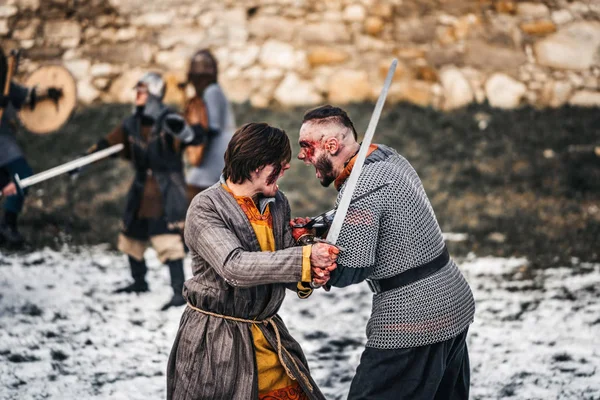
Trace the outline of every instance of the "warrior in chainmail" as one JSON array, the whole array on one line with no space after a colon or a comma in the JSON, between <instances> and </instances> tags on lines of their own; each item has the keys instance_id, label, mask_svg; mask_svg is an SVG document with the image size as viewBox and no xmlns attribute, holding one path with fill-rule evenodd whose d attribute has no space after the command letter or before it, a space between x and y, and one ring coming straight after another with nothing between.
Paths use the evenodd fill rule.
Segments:
<instances>
[{"instance_id":1,"label":"warrior in chainmail","mask_svg":"<svg viewBox=\"0 0 600 400\"><path fill-rule=\"evenodd\" d=\"M127 118L108 135L89 149L90 153L121 143L125 146L121 155L131 161L136 172L134 180L128 194L121 232L118 242L118 248L128 255L133 283L117 290L116 293L141 293L149 290L145 277L147 269L144 259L144 253L148 239L156 251L160 261L167 264L170 272L173 298L162 307L164 309L185 304L182 294L184 281L183 260L185 253L181 234L188 205L183 169L182 153L185 146L196 144L195 132L186 124L184 118L166 106L162 102L165 92L165 82L159 74L151 72L144 75L136 85L136 101L133 114Z\"/></svg>"},{"instance_id":2,"label":"warrior in chainmail","mask_svg":"<svg viewBox=\"0 0 600 400\"><path fill-rule=\"evenodd\" d=\"M343 250L338 259L338 268L332 272L330 286L343 287L366 280L374 293L372 311L367 327L367 344L351 386L349 399L467 399L469 391L469 360L465 339L474 315L474 300L469 286L454 262L449 256L435 215L418 175L408 161L394 150L384 145L370 146L353 198L372 192L351 203L337 243ZM334 183L340 200L360 147L354 127L346 112L339 108L327 105L311 110L305 114L299 137L300 149L298 158L316 169L316 176L324 187Z\"/></svg>"},{"instance_id":3,"label":"warrior in chainmail","mask_svg":"<svg viewBox=\"0 0 600 400\"><path fill-rule=\"evenodd\" d=\"M184 113L185 119L196 133L196 137L201 139L197 145L189 146L186 150L186 155L191 167L187 175L188 195L190 201L196 194L218 182L221 173L224 167L224 153L235 129L235 120L232 108L217 80L218 74L217 61L209 50L205 49L197 52L193 55L189 67L187 83L191 83L196 95L186 102Z\"/></svg>"}]
</instances>

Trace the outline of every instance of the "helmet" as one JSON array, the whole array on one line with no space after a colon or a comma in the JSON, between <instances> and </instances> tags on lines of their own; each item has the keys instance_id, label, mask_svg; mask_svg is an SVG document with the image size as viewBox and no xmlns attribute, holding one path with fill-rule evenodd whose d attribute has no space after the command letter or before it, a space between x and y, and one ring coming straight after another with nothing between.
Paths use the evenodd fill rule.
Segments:
<instances>
[{"instance_id":1,"label":"helmet","mask_svg":"<svg viewBox=\"0 0 600 400\"><path fill-rule=\"evenodd\" d=\"M137 82L136 87L142 85L146 86L149 94L156 97L160 100L162 100L165 94L166 86L164 81L161 75L155 72L148 72Z\"/></svg>"}]
</instances>

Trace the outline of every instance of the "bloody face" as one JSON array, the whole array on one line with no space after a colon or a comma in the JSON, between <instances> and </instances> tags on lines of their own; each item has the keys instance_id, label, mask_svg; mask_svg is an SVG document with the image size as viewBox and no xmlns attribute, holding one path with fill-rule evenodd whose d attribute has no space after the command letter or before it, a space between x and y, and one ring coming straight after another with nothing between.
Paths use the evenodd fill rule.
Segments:
<instances>
[{"instance_id":1,"label":"bloody face","mask_svg":"<svg viewBox=\"0 0 600 400\"><path fill-rule=\"evenodd\" d=\"M255 187L257 193L261 193L263 196L270 197L274 197L278 190L277 182L284 174L286 170L290 168L290 164L286 162L278 166L272 165L268 165L259 170L256 176L252 178L252 182Z\"/></svg>"},{"instance_id":2,"label":"bloody face","mask_svg":"<svg viewBox=\"0 0 600 400\"><path fill-rule=\"evenodd\" d=\"M300 150L297 158L302 161L307 165L314 165L316 177L320 182L322 186L327 187L335 180L336 176L331 158L331 154L326 150L325 143L323 137L318 131L319 126L312 124L304 124L300 131L300 141L299 139Z\"/></svg>"}]
</instances>

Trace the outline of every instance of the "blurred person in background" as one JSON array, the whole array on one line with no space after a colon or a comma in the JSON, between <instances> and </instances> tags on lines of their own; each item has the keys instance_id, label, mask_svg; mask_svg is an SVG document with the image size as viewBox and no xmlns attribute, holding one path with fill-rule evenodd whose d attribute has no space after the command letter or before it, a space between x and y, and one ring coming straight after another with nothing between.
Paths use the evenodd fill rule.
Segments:
<instances>
[{"instance_id":1,"label":"blurred person in background","mask_svg":"<svg viewBox=\"0 0 600 400\"><path fill-rule=\"evenodd\" d=\"M184 280L183 260L185 255L182 237L182 231L188 204L184 176L182 155L185 147L196 144L197 138L192 128L186 124L184 118L162 103L165 92L165 83L161 75L152 72L144 74L135 87L136 95L134 112L109 134L100 140L88 150L88 154L101 150L120 143L125 146L120 155L131 161L135 171L135 177L130 189L122 222L122 229L118 239L118 248L128 256L133 283L118 289L114 293L140 293L150 290L145 278L147 271L144 255L148 240L156 251L160 261L168 265L173 293L172 299L161 308L164 309L185 304L182 294Z\"/></svg>"},{"instance_id":2,"label":"blurred person in background","mask_svg":"<svg viewBox=\"0 0 600 400\"><path fill-rule=\"evenodd\" d=\"M225 154L225 167L221 181L196 196L190 205L186 220L185 239L192 257L193 277L186 282L184 292L188 305L182 317L167 367L167 398L171 400L196 399L263 400L324 399L310 375L306 359L300 346L289 333L283 321L277 313L289 288L303 298L311 295L310 283L325 284L335 266L338 248L322 243L296 247L289 224L290 208L287 198L278 188L277 182L288 168L291 155L290 141L284 131L262 123L250 123L240 128L232 138Z\"/></svg>"},{"instance_id":3,"label":"blurred person in background","mask_svg":"<svg viewBox=\"0 0 600 400\"><path fill-rule=\"evenodd\" d=\"M201 138L199 144L186 148L186 155L191 167L187 174L188 196L190 202L196 194L218 182L224 166L224 154L228 144L234 132L236 124L232 108L217 80L218 76L217 61L209 50L204 49L195 53L192 57L189 68L187 82L192 84L196 95L185 104L184 115L187 122L195 132L197 138Z\"/></svg>"},{"instance_id":4,"label":"blurred person in background","mask_svg":"<svg viewBox=\"0 0 600 400\"><path fill-rule=\"evenodd\" d=\"M28 88L11 81L9 85L8 95L3 95L8 76L8 63L2 47L0 47L0 107L2 114L0 122L0 187L5 198L3 206L4 215L0 225L0 241L5 243L12 247L20 247L24 242L24 238L18 230L17 219L23 207L26 191L19 191L12 181L16 173L21 180L32 175L32 170L23 152L17 142L16 136L17 126L17 111L25 107L34 109L37 102L46 99L57 101L62 96L62 92L59 88L49 87L45 89L34 88Z\"/></svg>"}]
</instances>

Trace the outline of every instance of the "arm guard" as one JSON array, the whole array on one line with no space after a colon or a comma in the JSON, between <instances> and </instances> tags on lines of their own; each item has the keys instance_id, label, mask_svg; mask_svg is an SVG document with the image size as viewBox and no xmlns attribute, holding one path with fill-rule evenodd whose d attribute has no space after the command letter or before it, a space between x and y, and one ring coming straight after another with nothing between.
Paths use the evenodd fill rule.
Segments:
<instances>
[{"instance_id":1,"label":"arm guard","mask_svg":"<svg viewBox=\"0 0 600 400\"><path fill-rule=\"evenodd\" d=\"M202 124L196 124L191 126L195 136L193 141L192 141L191 145L198 145L206 143L212 138L219 134L219 130L209 128L205 128Z\"/></svg>"},{"instance_id":2,"label":"arm guard","mask_svg":"<svg viewBox=\"0 0 600 400\"><path fill-rule=\"evenodd\" d=\"M186 123L184 118L180 114L171 113L165 117L163 123L163 127L164 131L173 136L177 138L183 143L187 145L192 143L196 137L194 130Z\"/></svg>"}]
</instances>

